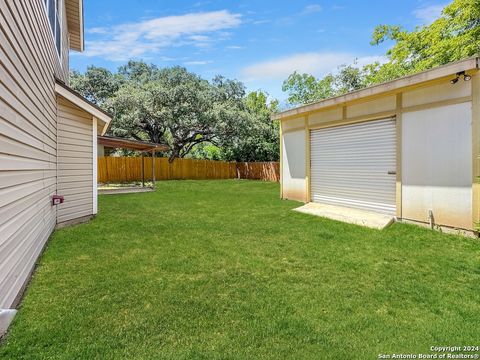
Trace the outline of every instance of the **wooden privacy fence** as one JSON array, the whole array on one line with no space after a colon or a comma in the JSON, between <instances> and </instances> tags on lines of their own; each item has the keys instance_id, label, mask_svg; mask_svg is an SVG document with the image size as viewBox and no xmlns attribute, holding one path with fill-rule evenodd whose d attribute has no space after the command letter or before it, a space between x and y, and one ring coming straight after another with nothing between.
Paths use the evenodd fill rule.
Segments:
<instances>
[{"instance_id":1,"label":"wooden privacy fence","mask_svg":"<svg viewBox=\"0 0 480 360\"><path fill-rule=\"evenodd\" d=\"M280 167L278 162L237 162L236 165L237 174L237 178L244 179L254 179L267 181L278 182L280 181Z\"/></svg>"},{"instance_id":2,"label":"wooden privacy fence","mask_svg":"<svg viewBox=\"0 0 480 360\"><path fill-rule=\"evenodd\" d=\"M236 178L247 179L255 179L269 181L279 181L279 164L274 162L242 163L229 162L205 160L185 159L176 159L173 163L169 163L167 158L155 158L155 180L203 179L232 179ZM142 157L98 157L98 182L103 183L118 183L142 181ZM144 171L145 181L152 181L152 157L143 157L144 165Z\"/></svg>"}]
</instances>

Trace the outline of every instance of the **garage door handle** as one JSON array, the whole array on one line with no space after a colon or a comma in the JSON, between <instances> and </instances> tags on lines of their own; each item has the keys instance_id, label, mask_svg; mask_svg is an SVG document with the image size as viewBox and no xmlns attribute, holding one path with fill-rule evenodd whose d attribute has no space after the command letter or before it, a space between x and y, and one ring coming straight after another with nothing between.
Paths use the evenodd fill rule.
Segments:
<instances>
[{"instance_id":1,"label":"garage door handle","mask_svg":"<svg viewBox=\"0 0 480 360\"><path fill-rule=\"evenodd\" d=\"M396 171L388 171L388 174L391 175L396 175Z\"/></svg>"}]
</instances>

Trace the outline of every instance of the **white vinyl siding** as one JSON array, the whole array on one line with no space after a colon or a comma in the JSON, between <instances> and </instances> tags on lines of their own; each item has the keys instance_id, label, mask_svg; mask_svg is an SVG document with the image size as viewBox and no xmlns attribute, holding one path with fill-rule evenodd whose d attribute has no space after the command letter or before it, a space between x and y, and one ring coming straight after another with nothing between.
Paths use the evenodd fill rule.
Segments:
<instances>
[{"instance_id":1,"label":"white vinyl siding","mask_svg":"<svg viewBox=\"0 0 480 360\"><path fill-rule=\"evenodd\" d=\"M396 169L396 128L394 119L379 120L315 130L311 131L310 139L311 153L311 201L316 202L365 209L394 215L396 208L396 178L395 173L388 174Z\"/></svg>"},{"instance_id":2,"label":"white vinyl siding","mask_svg":"<svg viewBox=\"0 0 480 360\"><path fill-rule=\"evenodd\" d=\"M0 258L0 309L14 306L21 290L34 267L35 262L56 224L56 207L51 205L51 196L56 193L56 174L57 148L56 139L57 127L56 123L55 76L68 82L68 69L60 65L44 5L40 0L1 0L0 5ZM64 58L68 65L68 55Z\"/></svg>"},{"instance_id":3,"label":"white vinyl siding","mask_svg":"<svg viewBox=\"0 0 480 360\"><path fill-rule=\"evenodd\" d=\"M94 213L93 208L93 188L92 184L93 168L93 125L92 116L59 96L58 99L58 187L57 194L65 196L65 202L58 206L58 223L92 215Z\"/></svg>"}]
</instances>

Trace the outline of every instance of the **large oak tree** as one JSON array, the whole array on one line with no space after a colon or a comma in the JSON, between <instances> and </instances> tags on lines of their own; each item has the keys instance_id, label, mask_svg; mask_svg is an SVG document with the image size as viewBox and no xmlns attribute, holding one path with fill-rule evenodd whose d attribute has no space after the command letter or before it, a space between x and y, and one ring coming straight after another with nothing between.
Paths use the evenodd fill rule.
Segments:
<instances>
[{"instance_id":1,"label":"large oak tree","mask_svg":"<svg viewBox=\"0 0 480 360\"><path fill-rule=\"evenodd\" d=\"M114 111L113 135L141 139L146 137L150 140L157 143L166 143L171 148L169 156L170 160L188 155L197 144L208 143L218 146L223 146L235 138L246 119L246 114L243 99L245 92L243 84L217 76L211 83L188 71L182 67L155 69L144 76L138 76L132 81L127 81L110 101L109 105Z\"/></svg>"}]
</instances>

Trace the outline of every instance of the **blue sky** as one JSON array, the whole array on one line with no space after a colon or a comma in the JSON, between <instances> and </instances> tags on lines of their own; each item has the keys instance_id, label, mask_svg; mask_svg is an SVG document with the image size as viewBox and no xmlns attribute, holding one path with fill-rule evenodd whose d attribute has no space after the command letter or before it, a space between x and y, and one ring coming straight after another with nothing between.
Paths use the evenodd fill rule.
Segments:
<instances>
[{"instance_id":1,"label":"blue sky","mask_svg":"<svg viewBox=\"0 0 480 360\"><path fill-rule=\"evenodd\" d=\"M351 0L319 1L298 0L294 1L225 1L213 0L209 1L111 0L84 0L86 50L83 54L71 53L71 68L82 71L89 65L104 66L114 71L129 59L141 59L162 66L182 65L208 79L218 74L243 81L249 90L263 89L273 97L283 100L287 97L281 90L282 81L295 70L321 76L333 70L340 64L351 63L357 58L359 64L381 60L389 44L374 47L369 44L373 29L378 24L398 24L410 29L430 22L439 15L441 8L446 4L427 0L377 1L355 1Z\"/></svg>"}]
</instances>

